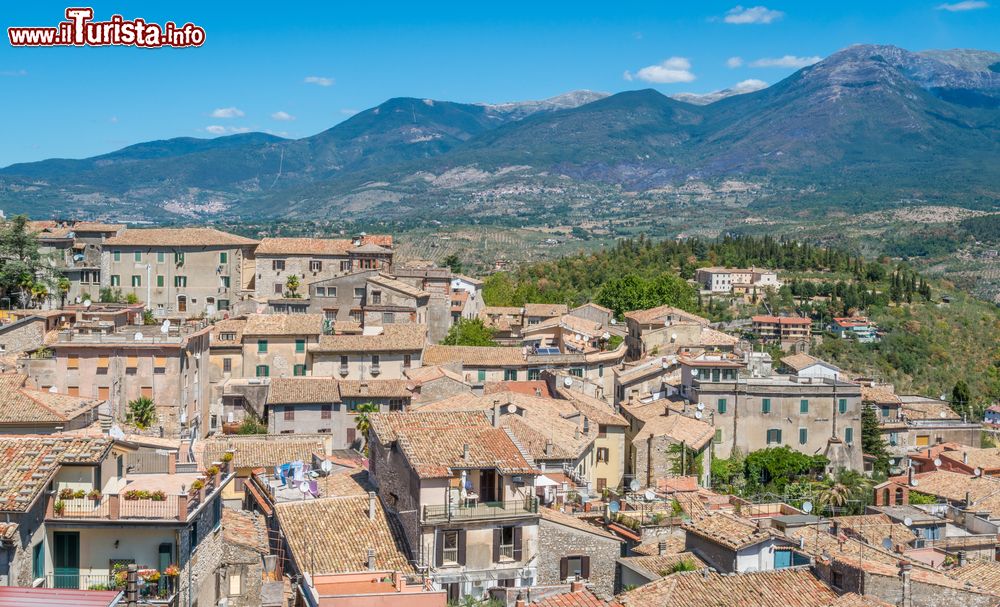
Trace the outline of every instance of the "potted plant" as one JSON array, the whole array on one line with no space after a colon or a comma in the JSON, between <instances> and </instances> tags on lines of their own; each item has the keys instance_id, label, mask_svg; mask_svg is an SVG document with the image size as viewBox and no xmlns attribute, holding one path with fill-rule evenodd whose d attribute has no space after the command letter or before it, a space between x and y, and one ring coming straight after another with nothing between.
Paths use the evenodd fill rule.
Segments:
<instances>
[{"instance_id":1,"label":"potted plant","mask_svg":"<svg viewBox=\"0 0 1000 607\"><path fill-rule=\"evenodd\" d=\"M88 493L89 498L94 501L100 501L102 497L102 494L100 490L95 488Z\"/></svg>"},{"instance_id":2,"label":"potted plant","mask_svg":"<svg viewBox=\"0 0 1000 607\"><path fill-rule=\"evenodd\" d=\"M180 571L179 567L175 564L170 564L164 569L164 574L169 577L177 577L180 575Z\"/></svg>"},{"instance_id":3,"label":"potted plant","mask_svg":"<svg viewBox=\"0 0 1000 607\"><path fill-rule=\"evenodd\" d=\"M75 499L82 499L86 497L87 493L84 489L79 489L74 492L72 497Z\"/></svg>"},{"instance_id":4,"label":"potted plant","mask_svg":"<svg viewBox=\"0 0 1000 607\"><path fill-rule=\"evenodd\" d=\"M60 490L58 495L60 500L65 500L74 498L74 490L69 488L65 488Z\"/></svg>"},{"instance_id":5,"label":"potted plant","mask_svg":"<svg viewBox=\"0 0 1000 607\"><path fill-rule=\"evenodd\" d=\"M151 500L160 502L166 500L166 495L164 491L160 490L155 490L150 495Z\"/></svg>"},{"instance_id":6,"label":"potted plant","mask_svg":"<svg viewBox=\"0 0 1000 607\"><path fill-rule=\"evenodd\" d=\"M191 493L196 493L204 488L204 483L201 479L197 479L192 482L191 489Z\"/></svg>"},{"instance_id":7,"label":"potted plant","mask_svg":"<svg viewBox=\"0 0 1000 607\"><path fill-rule=\"evenodd\" d=\"M220 470L218 466L213 465L209 467L208 467L206 471L206 474L211 477L214 476L218 474Z\"/></svg>"},{"instance_id":8,"label":"potted plant","mask_svg":"<svg viewBox=\"0 0 1000 607\"><path fill-rule=\"evenodd\" d=\"M54 513L58 516L62 516L64 512L65 508L65 502L61 500L57 500L53 505L53 509Z\"/></svg>"}]
</instances>

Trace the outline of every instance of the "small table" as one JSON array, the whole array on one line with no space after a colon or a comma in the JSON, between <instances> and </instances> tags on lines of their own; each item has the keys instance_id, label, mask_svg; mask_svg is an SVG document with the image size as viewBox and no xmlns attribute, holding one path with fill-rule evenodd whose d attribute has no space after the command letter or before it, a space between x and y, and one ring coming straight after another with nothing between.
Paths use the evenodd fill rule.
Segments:
<instances>
[{"instance_id":1,"label":"small table","mask_svg":"<svg viewBox=\"0 0 1000 607\"><path fill-rule=\"evenodd\" d=\"M467 492L465 496L465 503L466 507L475 507L478 503L479 495L473 492Z\"/></svg>"}]
</instances>

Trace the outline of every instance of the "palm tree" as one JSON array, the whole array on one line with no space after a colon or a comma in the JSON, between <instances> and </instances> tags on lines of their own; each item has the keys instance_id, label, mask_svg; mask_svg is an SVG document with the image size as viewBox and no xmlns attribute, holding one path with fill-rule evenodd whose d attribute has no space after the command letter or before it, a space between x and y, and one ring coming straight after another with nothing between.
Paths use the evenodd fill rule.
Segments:
<instances>
[{"instance_id":1,"label":"palm tree","mask_svg":"<svg viewBox=\"0 0 1000 607\"><path fill-rule=\"evenodd\" d=\"M871 480L858 472L847 470L842 470L834 477L828 478L820 483L821 489L817 500L822 509L830 509L832 514L837 514L837 510L843 510L845 515L862 512L870 496Z\"/></svg>"},{"instance_id":2,"label":"palm tree","mask_svg":"<svg viewBox=\"0 0 1000 607\"><path fill-rule=\"evenodd\" d=\"M298 297L297 291L300 285L299 277L295 274L290 274L286 281L286 287L289 292L289 297L294 298Z\"/></svg>"},{"instance_id":3,"label":"palm tree","mask_svg":"<svg viewBox=\"0 0 1000 607\"><path fill-rule=\"evenodd\" d=\"M49 292L47 286L42 283L36 283L31 286L31 298L37 302L39 306L49 297Z\"/></svg>"},{"instance_id":4,"label":"palm tree","mask_svg":"<svg viewBox=\"0 0 1000 607\"><path fill-rule=\"evenodd\" d=\"M66 298L71 288L71 283L69 279L65 276L61 276L57 282L57 286L60 297L61 302L59 307L64 307Z\"/></svg>"},{"instance_id":5,"label":"palm tree","mask_svg":"<svg viewBox=\"0 0 1000 607\"><path fill-rule=\"evenodd\" d=\"M357 405L356 414L355 419L356 427L363 440L363 451L366 456L368 455L368 435L370 428L370 414L379 412L381 408L377 404L370 402Z\"/></svg>"}]
</instances>

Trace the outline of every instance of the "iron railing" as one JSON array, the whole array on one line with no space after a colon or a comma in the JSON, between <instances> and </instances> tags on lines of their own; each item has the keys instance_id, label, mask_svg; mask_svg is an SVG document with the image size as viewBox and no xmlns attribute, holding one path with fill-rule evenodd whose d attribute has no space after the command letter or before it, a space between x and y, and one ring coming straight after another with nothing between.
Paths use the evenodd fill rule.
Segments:
<instances>
[{"instance_id":1,"label":"iron railing","mask_svg":"<svg viewBox=\"0 0 1000 607\"><path fill-rule=\"evenodd\" d=\"M427 505L423 507L423 521L431 523L459 520L494 519L501 519L528 516L538 513L538 500L534 496L520 500L500 502L482 502L474 504L459 504Z\"/></svg>"}]
</instances>

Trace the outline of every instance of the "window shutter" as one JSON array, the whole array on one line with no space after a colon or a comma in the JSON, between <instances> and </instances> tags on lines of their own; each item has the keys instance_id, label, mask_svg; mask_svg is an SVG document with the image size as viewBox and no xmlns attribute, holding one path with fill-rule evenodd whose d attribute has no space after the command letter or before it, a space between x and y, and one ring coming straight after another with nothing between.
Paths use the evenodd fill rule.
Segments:
<instances>
[{"instance_id":1,"label":"window shutter","mask_svg":"<svg viewBox=\"0 0 1000 607\"><path fill-rule=\"evenodd\" d=\"M581 577L584 579L590 579L590 556L581 556Z\"/></svg>"},{"instance_id":2,"label":"window shutter","mask_svg":"<svg viewBox=\"0 0 1000 607\"><path fill-rule=\"evenodd\" d=\"M513 531L513 557L515 561L521 561L523 556L522 547L522 527L516 526Z\"/></svg>"},{"instance_id":3,"label":"window shutter","mask_svg":"<svg viewBox=\"0 0 1000 607\"><path fill-rule=\"evenodd\" d=\"M461 567L466 565L466 530L464 529L459 530L458 547L458 563Z\"/></svg>"},{"instance_id":4,"label":"window shutter","mask_svg":"<svg viewBox=\"0 0 1000 607\"><path fill-rule=\"evenodd\" d=\"M564 581L568 576L568 557L562 557L560 560L560 581Z\"/></svg>"},{"instance_id":5,"label":"window shutter","mask_svg":"<svg viewBox=\"0 0 1000 607\"><path fill-rule=\"evenodd\" d=\"M443 565L444 534L440 531L436 533L436 546L435 563L438 568Z\"/></svg>"},{"instance_id":6,"label":"window shutter","mask_svg":"<svg viewBox=\"0 0 1000 607\"><path fill-rule=\"evenodd\" d=\"M493 564L500 562L500 546L502 539L502 528L493 528L493 535L492 560Z\"/></svg>"}]
</instances>

